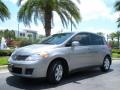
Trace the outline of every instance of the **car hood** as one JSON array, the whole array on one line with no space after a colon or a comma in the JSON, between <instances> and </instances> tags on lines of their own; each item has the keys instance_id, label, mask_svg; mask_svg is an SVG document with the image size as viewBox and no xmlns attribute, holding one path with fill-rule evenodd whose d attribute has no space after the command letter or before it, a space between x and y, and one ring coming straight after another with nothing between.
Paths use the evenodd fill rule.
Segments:
<instances>
[{"instance_id":1,"label":"car hood","mask_svg":"<svg viewBox=\"0 0 120 90\"><path fill-rule=\"evenodd\" d=\"M59 47L57 46L59 45L54 45L40 44L33 44L35 45L31 45L20 48L16 49L14 53L20 55L29 55L37 53L44 51L49 51L51 49Z\"/></svg>"}]
</instances>

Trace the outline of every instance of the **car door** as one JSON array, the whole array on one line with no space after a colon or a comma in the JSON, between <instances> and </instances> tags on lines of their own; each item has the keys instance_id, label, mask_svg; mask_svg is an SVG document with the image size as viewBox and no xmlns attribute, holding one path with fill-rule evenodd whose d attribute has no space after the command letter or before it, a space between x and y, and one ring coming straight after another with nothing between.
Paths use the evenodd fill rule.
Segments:
<instances>
[{"instance_id":1,"label":"car door","mask_svg":"<svg viewBox=\"0 0 120 90\"><path fill-rule=\"evenodd\" d=\"M70 52L70 63L71 65L70 66L74 69L80 68L83 67L90 66L91 64L91 62L94 57L90 47L90 34L88 33L80 33L78 34L74 37L72 38L72 42L75 41L79 41L80 45L78 46L72 47L71 45Z\"/></svg>"},{"instance_id":2,"label":"car door","mask_svg":"<svg viewBox=\"0 0 120 90\"><path fill-rule=\"evenodd\" d=\"M100 55L102 55L101 50L105 51L102 49L105 49L101 47L103 47L102 43L103 45L102 37L94 34L91 34L91 41L90 39L91 45L91 49L90 47L91 51L91 55L92 53L94 57L93 58L91 62L91 65L99 65L101 61L101 59Z\"/></svg>"}]
</instances>

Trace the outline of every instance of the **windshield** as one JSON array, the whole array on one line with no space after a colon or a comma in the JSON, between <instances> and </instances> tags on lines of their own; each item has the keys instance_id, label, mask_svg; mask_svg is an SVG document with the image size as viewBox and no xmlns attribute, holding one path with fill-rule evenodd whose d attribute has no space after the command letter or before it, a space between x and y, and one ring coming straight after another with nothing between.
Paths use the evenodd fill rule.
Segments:
<instances>
[{"instance_id":1,"label":"windshield","mask_svg":"<svg viewBox=\"0 0 120 90\"><path fill-rule=\"evenodd\" d=\"M39 43L42 44L61 44L62 43L72 35L74 34L72 33L62 33L60 34L55 34L49 37L41 42Z\"/></svg>"}]
</instances>

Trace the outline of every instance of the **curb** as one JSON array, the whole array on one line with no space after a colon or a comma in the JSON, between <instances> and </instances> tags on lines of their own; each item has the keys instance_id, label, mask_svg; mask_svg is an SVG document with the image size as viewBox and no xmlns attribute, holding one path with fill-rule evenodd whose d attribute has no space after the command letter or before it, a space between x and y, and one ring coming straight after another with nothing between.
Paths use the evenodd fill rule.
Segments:
<instances>
[{"instance_id":1,"label":"curb","mask_svg":"<svg viewBox=\"0 0 120 90\"><path fill-rule=\"evenodd\" d=\"M7 69L8 65L2 65L4 66L0 66L0 70L3 69Z\"/></svg>"},{"instance_id":2,"label":"curb","mask_svg":"<svg viewBox=\"0 0 120 90\"><path fill-rule=\"evenodd\" d=\"M112 60L120 60L120 58L112 58Z\"/></svg>"}]
</instances>

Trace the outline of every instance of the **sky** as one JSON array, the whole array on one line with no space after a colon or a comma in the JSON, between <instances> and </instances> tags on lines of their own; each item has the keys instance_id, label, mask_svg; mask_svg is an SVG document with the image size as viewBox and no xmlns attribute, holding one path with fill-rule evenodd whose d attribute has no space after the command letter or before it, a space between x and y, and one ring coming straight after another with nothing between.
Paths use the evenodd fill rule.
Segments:
<instances>
[{"instance_id":1,"label":"sky","mask_svg":"<svg viewBox=\"0 0 120 90\"><path fill-rule=\"evenodd\" d=\"M80 0L80 4L77 3L76 0L71 0L79 7L82 20L81 21L77 26L77 28L73 28L72 32L79 32L84 31L97 33L95 32L101 32L105 34L106 35L108 34L116 31L120 29L118 28L117 27L117 22L116 24L117 18L118 18L120 13L119 12L115 12L114 7L114 5L117 0ZM36 25L33 23L35 22L31 23L31 27L25 27L23 24L18 22L18 21L17 18L17 13L19 9L19 8L16 3L17 3L17 0L2 0L7 6L9 9L11 14L11 18L10 19L3 22L0 21L0 29L11 29L18 30L18 23L19 23L19 25L20 30L26 29L30 29L32 30L39 31L37 32L44 35L44 30L43 26L40 21L38 25ZM71 27L69 24L68 28L64 28L61 23L59 16L55 13L54 14L54 26L52 28L52 34L59 32L62 30L63 32L67 32L71 31Z\"/></svg>"}]
</instances>

